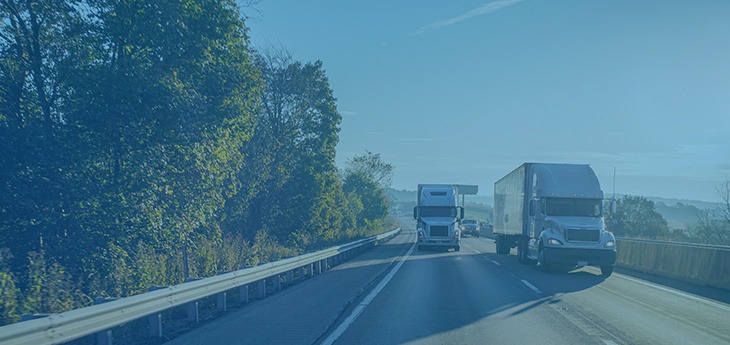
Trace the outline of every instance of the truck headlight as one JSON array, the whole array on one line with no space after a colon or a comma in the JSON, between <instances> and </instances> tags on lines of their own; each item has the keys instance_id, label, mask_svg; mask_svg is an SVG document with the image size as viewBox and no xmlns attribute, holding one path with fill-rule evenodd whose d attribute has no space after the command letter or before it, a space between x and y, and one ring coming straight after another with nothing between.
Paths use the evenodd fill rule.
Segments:
<instances>
[{"instance_id":1,"label":"truck headlight","mask_svg":"<svg viewBox=\"0 0 730 345\"><path fill-rule=\"evenodd\" d=\"M562 242L558 240L553 238L549 238L547 241L548 245L563 245L563 243Z\"/></svg>"},{"instance_id":2,"label":"truck headlight","mask_svg":"<svg viewBox=\"0 0 730 345\"><path fill-rule=\"evenodd\" d=\"M604 245L604 247L607 247L612 248L616 246L616 245L615 241L611 240L607 241Z\"/></svg>"}]
</instances>

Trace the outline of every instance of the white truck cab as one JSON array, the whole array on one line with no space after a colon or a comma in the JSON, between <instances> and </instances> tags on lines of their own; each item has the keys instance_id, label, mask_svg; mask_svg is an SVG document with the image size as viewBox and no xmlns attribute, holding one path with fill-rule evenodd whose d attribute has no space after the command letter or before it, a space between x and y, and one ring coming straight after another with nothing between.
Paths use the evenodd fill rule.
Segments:
<instances>
[{"instance_id":1,"label":"white truck cab","mask_svg":"<svg viewBox=\"0 0 730 345\"><path fill-rule=\"evenodd\" d=\"M463 217L464 212L463 207L458 206L458 185L434 184L420 184L418 187L418 203L413 212L413 217L417 220L418 246L419 251L425 247L433 247L452 248L458 252L460 249L460 230L459 223Z\"/></svg>"}]
</instances>

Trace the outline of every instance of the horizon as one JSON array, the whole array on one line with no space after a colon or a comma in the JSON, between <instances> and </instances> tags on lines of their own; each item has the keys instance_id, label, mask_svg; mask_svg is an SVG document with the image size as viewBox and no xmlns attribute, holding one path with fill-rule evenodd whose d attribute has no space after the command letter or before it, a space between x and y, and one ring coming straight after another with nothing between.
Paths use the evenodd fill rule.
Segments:
<instances>
[{"instance_id":1,"label":"horizon","mask_svg":"<svg viewBox=\"0 0 730 345\"><path fill-rule=\"evenodd\" d=\"M261 50L275 43L303 61L323 60L342 118L336 161L338 166L367 150L382 155L383 160L394 165L393 187L404 189L425 182L476 184L485 189L525 161L591 164L605 191L613 191L613 167L616 171L615 193L714 202L721 201L715 190L730 178L730 142L725 138L730 129L730 64L730 2L707 1L700 4L677 1L648 2L567 0L559 4L534 1L473 1L466 3L413 2L377 2L365 4L311 3L281 0L259 2L249 21L251 43Z\"/></svg>"}]
</instances>

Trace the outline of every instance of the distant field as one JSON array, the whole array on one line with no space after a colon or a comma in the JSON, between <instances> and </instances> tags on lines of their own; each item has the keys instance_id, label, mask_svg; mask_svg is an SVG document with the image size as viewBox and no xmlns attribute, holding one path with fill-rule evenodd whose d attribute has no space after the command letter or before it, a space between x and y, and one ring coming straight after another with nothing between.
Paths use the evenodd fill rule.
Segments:
<instances>
[{"instance_id":1,"label":"distant field","mask_svg":"<svg viewBox=\"0 0 730 345\"><path fill-rule=\"evenodd\" d=\"M492 210L491 206L482 205L478 204L468 203L465 207L464 215L466 219L474 219L480 221L487 222L491 223L492 215Z\"/></svg>"}]
</instances>

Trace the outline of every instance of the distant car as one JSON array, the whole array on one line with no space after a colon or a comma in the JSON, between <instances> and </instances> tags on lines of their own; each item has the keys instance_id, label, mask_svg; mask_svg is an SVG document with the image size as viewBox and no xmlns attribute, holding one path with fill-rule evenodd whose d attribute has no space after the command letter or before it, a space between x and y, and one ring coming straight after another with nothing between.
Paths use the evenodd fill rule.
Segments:
<instances>
[{"instance_id":1,"label":"distant car","mask_svg":"<svg viewBox=\"0 0 730 345\"><path fill-rule=\"evenodd\" d=\"M461 223L461 231L462 235L468 235L478 237L480 237L480 227L479 223L475 220L469 219L464 219Z\"/></svg>"}]
</instances>

